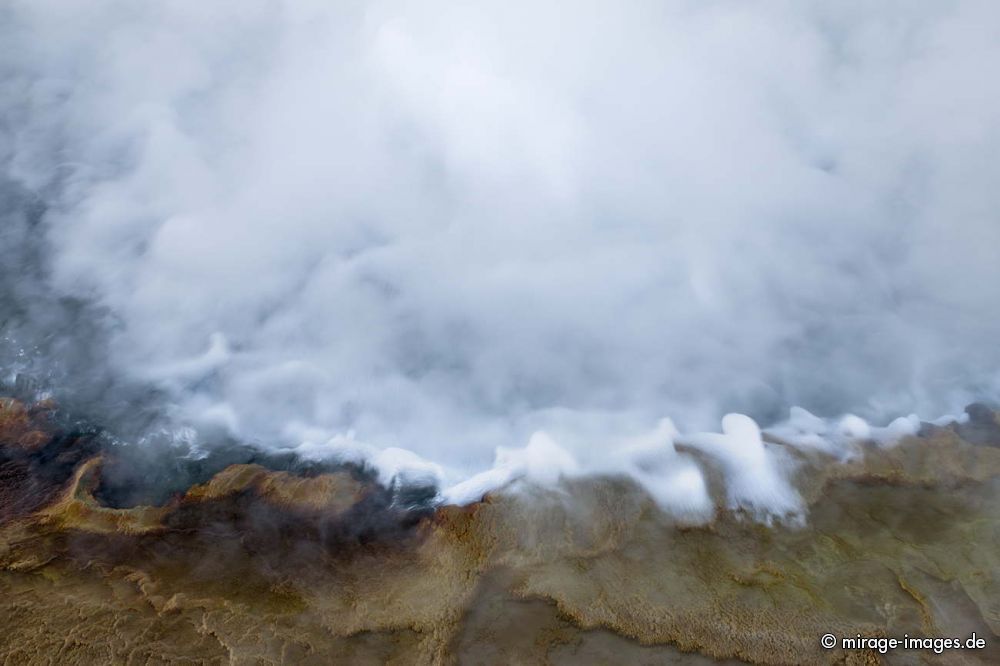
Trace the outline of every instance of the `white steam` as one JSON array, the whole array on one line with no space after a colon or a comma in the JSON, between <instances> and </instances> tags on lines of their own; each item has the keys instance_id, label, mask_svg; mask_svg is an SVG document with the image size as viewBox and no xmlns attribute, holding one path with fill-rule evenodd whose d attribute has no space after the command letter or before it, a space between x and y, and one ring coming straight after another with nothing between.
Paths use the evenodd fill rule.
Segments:
<instances>
[{"instance_id":1,"label":"white steam","mask_svg":"<svg viewBox=\"0 0 1000 666\"><path fill-rule=\"evenodd\" d=\"M254 1L7 0L0 8L0 160L4 177L44 200L52 290L96 302L108 312L112 369L166 390L177 425L322 455L375 461L387 482L409 472L443 485L446 498L465 501L503 483L597 470L628 472L679 513L703 516L710 508L698 466L675 450L673 425L647 440L635 440L669 414L684 431L711 430L731 410L774 424L795 404L832 418L850 412L883 423L902 413L935 416L1000 393L1000 114L1000 5L993 0L548 2ZM794 513L798 500L748 417L727 416L722 434L688 436L690 445L722 460L733 506ZM837 453L840 442L867 436L856 421L811 420L799 411L782 427L787 437ZM873 434L887 441L914 428L910 419Z\"/></svg>"}]
</instances>

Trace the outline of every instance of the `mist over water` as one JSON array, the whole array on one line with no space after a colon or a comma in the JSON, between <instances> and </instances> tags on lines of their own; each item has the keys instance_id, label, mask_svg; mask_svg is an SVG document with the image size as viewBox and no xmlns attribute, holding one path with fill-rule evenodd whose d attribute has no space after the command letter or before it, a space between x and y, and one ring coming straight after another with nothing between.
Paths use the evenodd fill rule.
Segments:
<instances>
[{"instance_id":1,"label":"mist over water","mask_svg":"<svg viewBox=\"0 0 1000 666\"><path fill-rule=\"evenodd\" d=\"M1000 77L1000 6L995 2L566 2L538 3L172 2L9 0L0 7L0 125L3 358L10 373L25 368L98 413L127 421L146 394L162 409L143 421L202 444L225 438L375 462L388 483L400 469L420 469L450 485L501 462L487 486L523 469L543 480L608 463L612 452L665 445L680 431L715 431L726 413L746 413L764 426L784 420L794 404L829 418L852 412L879 424L912 412L928 419L1000 395ZM751 424L730 419L745 458L769 489L748 503L788 509L786 493ZM704 492L698 471L670 458L641 466L686 499ZM730 441L694 437L705 451L729 451Z\"/></svg>"}]
</instances>

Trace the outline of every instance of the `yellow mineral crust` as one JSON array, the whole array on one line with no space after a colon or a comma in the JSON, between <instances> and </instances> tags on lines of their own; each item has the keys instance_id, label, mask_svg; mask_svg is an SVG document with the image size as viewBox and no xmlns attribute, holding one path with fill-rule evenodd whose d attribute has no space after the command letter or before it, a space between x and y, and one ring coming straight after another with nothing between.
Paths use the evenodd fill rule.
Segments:
<instances>
[{"instance_id":1,"label":"yellow mineral crust","mask_svg":"<svg viewBox=\"0 0 1000 666\"><path fill-rule=\"evenodd\" d=\"M214 476L209 482L192 487L184 497L190 501L200 501L220 498L230 494L251 491L267 501L287 507L337 513L341 513L358 503L366 491L365 486L346 473L331 473L308 477L296 476L287 472L270 471L259 465L238 464L230 466Z\"/></svg>"},{"instance_id":2,"label":"yellow mineral crust","mask_svg":"<svg viewBox=\"0 0 1000 666\"><path fill-rule=\"evenodd\" d=\"M984 440L972 445L956 428L940 428L892 447L861 446L856 459L845 462L789 449L799 487L810 508L804 525L764 525L722 510L711 524L699 527L678 524L629 479L605 477L566 481L558 488L519 487L496 493L475 505L414 512L382 502L386 491L346 471L302 476L254 465L232 465L163 506L112 509L95 500L102 462L99 453L32 420L32 408L8 400L0 404L0 538L0 664L64 663L309 664L669 664L756 663L763 664L1000 663L1000 449ZM820 636L968 636L974 632L987 641L984 650L949 652L821 649ZM44 442L22 443L25 432L44 432Z\"/></svg>"}]
</instances>

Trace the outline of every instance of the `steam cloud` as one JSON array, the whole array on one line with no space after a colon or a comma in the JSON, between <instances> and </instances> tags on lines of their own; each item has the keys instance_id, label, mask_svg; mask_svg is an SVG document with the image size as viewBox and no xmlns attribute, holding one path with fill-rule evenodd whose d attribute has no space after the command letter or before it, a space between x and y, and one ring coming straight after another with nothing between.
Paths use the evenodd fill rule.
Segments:
<instances>
[{"instance_id":1,"label":"steam cloud","mask_svg":"<svg viewBox=\"0 0 1000 666\"><path fill-rule=\"evenodd\" d=\"M716 431L723 414L741 411L767 426L785 420L793 404L830 418L851 412L882 424L903 413L936 416L1000 394L1000 76L1000 5L994 1L904 1L408 2L54 0L7 0L0 8L0 119L5 297L7 361L23 353L26 335L46 340L47 363L75 363L66 380L99 402L124 382L154 388L167 398L170 425L203 441L227 436L318 455L374 461L388 483L400 474L426 475L451 487L444 498L461 501L518 476L546 479L594 468L629 470L668 504L694 514L706 511L705 487L695 466L671 449L678 431ZM693 435L689 443L753 478L731 480L732 502L790 513L796 501L752 422L731 415L725 433ZM799 410L782 428L828 444L836 428ZM79 361L85 330L103 341L98 359ZM87 306L67 319L67 298ZM28 270L29 240L42 256Z\"/></svg>"}]
</instances>

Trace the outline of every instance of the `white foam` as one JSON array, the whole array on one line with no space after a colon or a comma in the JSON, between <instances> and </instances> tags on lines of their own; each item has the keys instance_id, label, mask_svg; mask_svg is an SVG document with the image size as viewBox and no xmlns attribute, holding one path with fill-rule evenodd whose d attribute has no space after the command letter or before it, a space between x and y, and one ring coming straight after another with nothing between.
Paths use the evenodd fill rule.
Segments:
<instances>
[{"instance_id":1,"label":"white foam","mask_svg":"<svg viewBox=\"0 0 1000 666\"><path fill-rule=\"evenodd\" d=\"M727 414L722 420L722 433L695 433L682 436L679 441L703 452L721 463L726 480L726 487L730 508L743 508L758 516L796 517L802 513L803 507L801 498L785 477L779 463L763 443L761 431L754 420L742 414Z\"/></svg>"},{"instance_id":2,"label":"white foam","mask_svg":"<svg viewBox=\"0 0 1000 666\"><path fill-rule=\"evenodd\" d=\"M445 505L465 505L480 501L483 497L489 493L506 487L518 478L516 470L506 467L497 467L476 474L467 479L441 491L440 496L441 503Z\"/></svg>"},{"instance_id":3,"label":"white foam","mask_svg":"<svg viewBox=\"0 0 1000 666\"><path fill-rule=\"evenodd\" d=\"M766 433L782 441L802 448L816 450L832 455L842 455L843 447L836 436L835 432L830 423L800 407L795 406L790 409L790 416L786 422L767 428Z\"/></svg>"},{"instance_id":4,"label":"white foam","mask_svg":"<svg viewBox=\"0 0 1000 666\"><path fill-rule=\"evenodd\" d=\"M852 414L848 414L840 418L836 425L836 434L842 437L854 441L859 441L871 438L871 428L865 420Z\"/></svg>"},{"instance_id":5,"label":"white foam","mask_svg":"<svg viewBox=\"0 0 1000 666\"><path fill-rule=\"evenodd\" d=\"M680 518L696 522L704 522L710 518L714 508L701 471L690 457L677 453L674 442L680 434L672 420L665 417L651 433L623 440L613 451L608 462L610 469L619 471L635 479L650 495L662 509Z\"/></svg>"},{"instance_id":6,"label":"white foam","mask_svg":"<svg viewBox=\"0 0 1000 666\"><path fill-rule=\"evenodd\" d=\"M443 468L436 463L427 460L411 451L394 447L380 448L356 439L353 433L348 433L332 437L323 441L306 441L291 450L306 460L330 460L342 463L371 467L376 471L378 482L387 487L397 485L440 486L445 476Z\"/></svg>"},{"instance_id":7,"label":"white foam","mask_svg":"<svg viewBox=\"0 0 1000 666\"><path fill-rule=\"evenodd\" d=\"M439 496L444 504L462 504L478 500L487 493L506 486L514 481L522 479L542 485L554 486L561 477L578 474L580 470L578 463L568 451L558 445L546 432L536 432L531 437L527 445L522 448L497 447L493 468L475 475L442 491Z\"/></svg>"},{"instance_id":8,"label":"white foam","mask_svg":"<svg viewBox=\"0 0 1000 666\"><path fill-rule=\"evenodd\" d=\"M969 422L969 416L966 412L959 415L947 414L929 421L930 424L941 427L947 426L953 424L961 424Z\"/></svg>"},{"instance_id":9,"label":"white foam","mask_svg":"<svg viewBox=\"0 0 1000 666\"><path fill-rule=\"evenodd\" d=\"M783 442L803 448L817 450L842 458L851 456L856 451L849 445L870 441L885 446L891 446L908 436L917 435L921 426L921 419L915 414L897 418L884 427L873 426L863 419L853 414L847 414L837 419L827 420L814 415L800 407L792 407L788 420L768 428L767 433ZM943 425L957 421L957 417L943 416L930 423Z\"/></svg>"},{"instance_id":10,"label":"white foam","mask_svg":"<svg viewBox=\"0 0 1000 666\"><path fill-rule=\"evenodd\" d=\"M654 431L610 444L607 456L584 467L564 448L560 446L546 433L535 433L525 448L498 448L494 467L441 491L440 501L445 504L464 504L477 501L487 494L522 480L551 487L561 478L586 474L623 473L636 480L664 510L685 521L699 523L709 520L714 510L700 469L688 456L677 454L672 441L678 433L670 419L663 419Z\"/></svg>"},{"instance_id":11,"label":"white foam","mask_svg":"<svg viewBox=\"0 0 1000 666\"><path fill-rule=\"evenodd\" d=\"M412 452L404 449L390 447L379 451L371 460L372 465L378 470L378 478L383 485L390 486L394 484L426 486L439 486L444 478L443 468L438 464L427 460Z\"/></svg>"},{"instance_id":12,"label":"white foam","mask_svg":"<svg viewBox=\"0 0 1000 666\"><path fill-rule=\"evenodd\" d=\"M884 427L879 427L871 428L871 439L882 446L891 446L896 444L905 437L916 435L920 431L921 422L918 416L912 414L907 416L897 418Z\"/></svg>"},{"instance_id":13,"label":"white foam","mask_svg":"<svg viewBox=\"0 0 1000 666\"><path fill-rule=\"evenodd\" d=\"M690 456L676 451L677 442L702 452L719 464L724 475L728 509L742 509L766 523L775 518L795 522L803 517L805 509L800 496L789 481L789 462L780 456L780 449L768 447L756 422L748 416L734 413L722 418L722 432L680 433L670 418L664 418L650 432L607 442L607 455L589 457L585 465L545 431L534 432L524 447L497 447L492 467L470 476L426 460L406 450L395 448L381 449L356 440L353 433L326 438L327 433L302 427L289 431L322 444L304 443L295 449L302 457L334 459L374 467L382 484L405 483L439 484L458 477L439 492L438 503L462 505L479 501L488 493L504 490L520 482L555 488L563 478L588 475L625 474L641 485L665 512L692 523L708 522L715 512L701 468ZM885 427L873 427L856 415L846 415L837 419L823 419L802 408L793 407L788 420L767 429L766 433L794 446L820 451L845 460L858 453L851 445L869 440L888 447L919 431L921 420L915 415L897 418Z\"/></svg>"}]
</instances>

